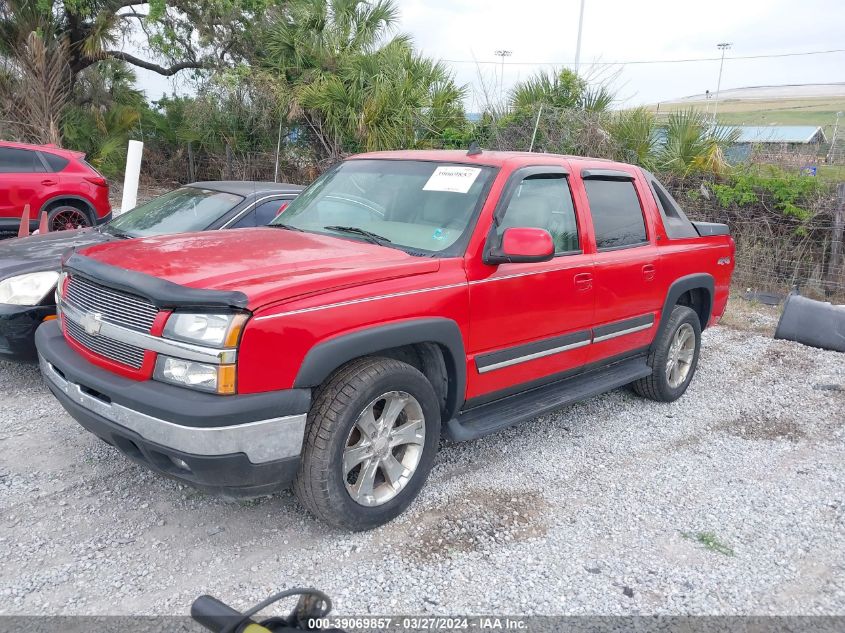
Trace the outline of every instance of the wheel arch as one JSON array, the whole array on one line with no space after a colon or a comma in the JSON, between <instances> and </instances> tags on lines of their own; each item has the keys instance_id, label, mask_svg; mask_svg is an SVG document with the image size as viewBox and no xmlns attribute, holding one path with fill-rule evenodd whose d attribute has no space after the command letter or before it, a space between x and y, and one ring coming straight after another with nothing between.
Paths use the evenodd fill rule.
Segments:
<instances>
[{"instance_id":1,"label":"wheel arch","mask_svg":"<svg viewBox=\"0 0 845 633\"><path fill-rule=\"evenodd\" d=\"M53 206L64 201L81 203L84 208L83 210L87 213L93 226L97 220L96 210L92 202L82 196L74 194L58 194L46 200L42 205L39 214L48 210Z\"/></svg>"},{"instance_id":2,"label":"wheel arch","mask_svg":"<svg viewBox=\"0 0 845 633\"><path fill-rule=\"evenodd\" d=\"M677 305L686 305L694 310L698 315L702 331L706 328L712 311L715 283L713 276L706 273L698 273L679 278L672 283L667 293L661 313L659 327L654 340L659 340L667 325L673 308Z\"/></svg>"},{"instance_id":3,"label":"wheel arch","mask_svg":"<svg viewBox=\"0 0 845 633\"><path fill-rule=\"evenodd\" d=\"M466 383L466 359L462 334L456 322L445 318L420 318L370 327L345 334L320 342L309 350L299 369L294 384L294 388L313 388L321 384L337 369L355 359L367 356L380 355L404 361L417 367L431 382L441 402L443 417L447 419L456 413L463 401Z\"/></svg>"}]
</instances>

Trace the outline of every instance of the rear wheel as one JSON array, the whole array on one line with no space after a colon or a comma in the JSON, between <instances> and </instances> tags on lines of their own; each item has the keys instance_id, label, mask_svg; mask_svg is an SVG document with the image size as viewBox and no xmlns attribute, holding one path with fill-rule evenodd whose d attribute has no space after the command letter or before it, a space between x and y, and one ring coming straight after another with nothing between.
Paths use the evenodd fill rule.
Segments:
<instances>
[{"instance_id":1,"label":"rear wheel","mask_svg":"<svg viewBox=\"0 0 845 633\"><path fill-rule=\"evenodd\" d=\"M406 363L386 358L365 358L350 363L337 372L317 391L309 414L300 466L294 486L295 493L302 504L317 517L335 526L353 530L371 529L392 520L407 508L421 489L433 464L440 437L440 416L438 400L432 386L422 373Z\"/></svg>"},{"instance_id":2,"label":"rear wheel","mask_svg":"<svg viewBox=\"0 0 845 633\"><path fill-rule=\"evenodd\" d=\"M657 340L648 358L648 363L652 370L652 374L633 383L633 389L637 394L650 399L663 402L671 402L680 397L686 390L691 381L696 369L700 350L701 326L697 313L689 307L676 305L671 312L667 325Z\"/></svg>"},{"instance_id":3,"label":"rear wheel","mask_svg":"<svg viewBox=\"0 0 845 633\"><path fill-rule=\"evenodd\" d=\"M87 227L92 225L89 215L82 209L72 204L63 202L55 205L48 211L48 225L50 232L75 229Z\"/></svg>"}]
</instances>

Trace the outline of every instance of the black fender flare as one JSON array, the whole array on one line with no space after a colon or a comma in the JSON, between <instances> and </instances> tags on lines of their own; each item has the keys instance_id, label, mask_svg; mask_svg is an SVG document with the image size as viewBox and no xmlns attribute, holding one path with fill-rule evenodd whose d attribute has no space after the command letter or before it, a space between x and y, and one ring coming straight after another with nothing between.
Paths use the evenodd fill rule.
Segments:
<instances>
[{"instance_id":1,"label":"black fender flare","mask_svg":"<svg viewBox=\"0 0 845 633\"><path fill-rule=\"evenodd\" d=\"M706 303L704 307L706 318L702 326L702 331L706 326L711 314L714 300L715 282L713 276L707 273L696 273L679 278L670 285L661 313L658 331L655 336L653 346L663 334L673 308L684 293L691 290L702 289L706 291Z\"/></svg>"},{"instance_id":2,"label":"black fender flare","mask_svg":"<svg viewBox=\"0 0 845 633\"><path fill-rule=\"evenodd\" d=\"M67 200L71 200L83 203L85 206L90 219L92 221L92 225L96 224L97 218L95 209L92 203L87 199L81 196L73 194L58 194L46 200L42 205L39 211L39 215L55 202Z\"/></svg>"},{"instance_id":3,"label":"black fender flare","mask_svg":"<svg viewBox=\"0 0 845 633\"><path fill-rule=\"evenodd\" d=\"M444 415L446 420L457 411L463 403L466 385L466 357L462 333L456 322L446 318L417 318L371 327L345 334L320 342L310 349L299 368L294 384L294 388L306 388L319 386L334 371L355 358L376 354L380 351L411 344L434 343L441 346L449 378L449 382Z\"/></svg>"}]
</instances>

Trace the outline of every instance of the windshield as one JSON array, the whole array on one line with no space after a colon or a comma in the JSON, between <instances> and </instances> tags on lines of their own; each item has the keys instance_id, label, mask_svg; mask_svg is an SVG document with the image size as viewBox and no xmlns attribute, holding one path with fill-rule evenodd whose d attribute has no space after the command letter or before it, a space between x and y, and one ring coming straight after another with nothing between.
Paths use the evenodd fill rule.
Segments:
<instances>
[{"instance_id":1,"label":"windshield","mask_svg":"<svg viewBox=\"0 0 845 633\"><path fill-rule=\"evenodd\" d=\"M183 187L167 193L118 216L106 225L105 232L117 235L132 237L141 237L204 230L242 201L242 197L234 194L192 187Z\"/></svg>"},{"instance_id":2,"label":"windshield","mask_svg":"<svg viewBox=\"0 0 845 633\"><path fill-rule=\"evenodd\" d=\"M302 194L271 225L380 243L384 245L428 253L443 253L468 233L483 193L495 170L489 167L407 160L377 160L362 159L348 161L320 177Z\"/></svg>"}]
</instances>

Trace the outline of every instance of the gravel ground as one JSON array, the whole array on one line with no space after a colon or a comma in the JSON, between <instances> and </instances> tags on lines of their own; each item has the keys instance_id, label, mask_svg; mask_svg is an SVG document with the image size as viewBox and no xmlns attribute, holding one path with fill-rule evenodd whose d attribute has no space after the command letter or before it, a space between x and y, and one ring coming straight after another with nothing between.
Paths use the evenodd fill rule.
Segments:
<instances>
[{"instance_id":1,"label":"gravel ground","mask_svg":"<svg viewBox=\"0 0 845 633\"><path fill-rule=\"evenodd\" d=\"M719 327L706 331L698 374L685 397L669 406L644 401L621 389L473 443L443 446L427 487L412 509L397 521L364 535L333 531L306 515L289 493L241 504L210 497L146 471L78 427L46 391L36 369L0 364L0 614L186 614L193 598L207 591L243 608L282 588L298 585L317 586L336 598L336 613L747 614L845 614L845 357L769 338L756 330L773 327L764 313L749 328Z\"/></svg>"}]
</instances>

